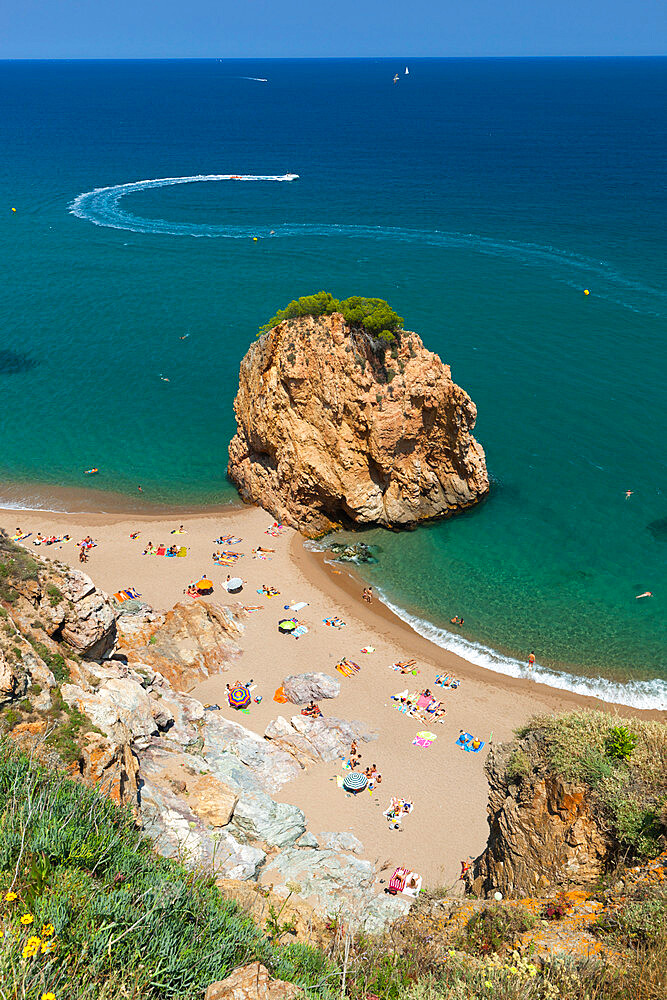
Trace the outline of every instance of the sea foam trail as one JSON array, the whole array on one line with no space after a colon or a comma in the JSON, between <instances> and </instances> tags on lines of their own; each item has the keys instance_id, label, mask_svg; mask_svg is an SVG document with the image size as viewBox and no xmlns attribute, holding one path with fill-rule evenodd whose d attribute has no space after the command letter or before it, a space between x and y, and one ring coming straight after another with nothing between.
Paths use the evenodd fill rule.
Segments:
<instances>
[{"instance_id":1,"label":"sea foam trail","mask_svg":"<svg viewBox=\"0 0 667 1000\"><path fill-rule=\"evenodd\" d=\"M124 210L119 203L128 195L151 189L203 182L290 182L299 178L296 174L258 175L204 174L188 176L148 179L95 189L79 194L69 206L71 214L99 226L143 234L236 239L259 237L283 238L298 237L344 237L391 241L468 251L494 257L509 258L525 266L546 268L551 278L578 289L590 284L596 289L592 294L631 311L659 317L665 315L666 293L626 277L607 263L551 246L511 240L500 240L475 234L385 226L347 225L312 223L276 223L272 227L247 225L216 225L173 222L161 219L147 219ZM629 296L637 296L633 301L628 301Z\"/></svg>"},{"instance_id":2,"label":"sea foam trail","mask_svg":"<svg viewBox=\"0 0 667 1000\"><path fill-rule=\"evenodd\" d=\"M595 678L578 676L565 671L559 671L537 664L531 669L526 664L498 652L487 646L465 639L414 615L390 601L382 591L378 591L378 596L390 609L419 635L475 664L498 673L531 681L584 696L593 697L603 701L644 710L667 710L667 682L657 679L644 681L634 680L622 683L599 677Z\"/></svg>"}]
</instances>

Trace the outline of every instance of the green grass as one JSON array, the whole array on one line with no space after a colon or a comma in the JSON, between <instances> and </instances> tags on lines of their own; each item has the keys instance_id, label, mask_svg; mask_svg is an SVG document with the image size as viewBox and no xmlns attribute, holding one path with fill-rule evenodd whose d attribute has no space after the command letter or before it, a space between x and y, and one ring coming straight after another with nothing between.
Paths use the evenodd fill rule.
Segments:
<instances>
[{"instance_id":1,"label":"green grass","mask_svg":"<svg viewBox=\"0 0 667 1000\"><path fill-rule=\"evenodd\" d=\"M613 716L601 712L580 711L558 716L537 717L516 731L519 739L531 733L537 738L531 745L541 760L563 779L590 785L600 818L617 843L620 853L628 857L655 857L659 852L666 838L665 808L667 801L667 724L635 718L627 725L619 726Z\"/></svg>"},{"instance_id":2,"label":"green grass","mask_svg":"<svg viewBox=\"0 0 667 1000\"><path fill-rule=\"evenodd\" d=\"M310 997L330 997L329 983L336 978L336 969L316 950L296 943L277 947L232 903L222 899L211 876L157 856L150 842L137 831L132 816L97 793L57 772L37 765L6 742L0 746L0 887L3 891L0 909L4 936L0 941L0 984L17 984L2 996L38 998L43 991L84 1000L115 995L159 1000L201 998L209 983L224 978L237 966L258 959L277 976L307 986ZM21 951L29 935L39 935L43 924L53 924L55 951L24 961ZM18 899L4 902L4 893L11 887ZM34 917L29 927L19 923L23 913Z\"/></svg>"}]
</instances>

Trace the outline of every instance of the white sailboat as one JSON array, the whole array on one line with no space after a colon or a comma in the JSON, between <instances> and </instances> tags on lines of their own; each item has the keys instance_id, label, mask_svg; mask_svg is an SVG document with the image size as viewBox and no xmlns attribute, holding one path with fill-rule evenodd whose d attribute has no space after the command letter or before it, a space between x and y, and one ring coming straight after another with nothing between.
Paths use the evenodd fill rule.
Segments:
<instances>
[{"instance_id":1,"label":"white sailboat","mask_svg":"<svg viewBox=\"0 0 667 1000\"><path fill-rule=\"evenodd\" d=\"M409 70L407 66L406 65L404 75L409 75Z\"/></svg>"}]
</instances>

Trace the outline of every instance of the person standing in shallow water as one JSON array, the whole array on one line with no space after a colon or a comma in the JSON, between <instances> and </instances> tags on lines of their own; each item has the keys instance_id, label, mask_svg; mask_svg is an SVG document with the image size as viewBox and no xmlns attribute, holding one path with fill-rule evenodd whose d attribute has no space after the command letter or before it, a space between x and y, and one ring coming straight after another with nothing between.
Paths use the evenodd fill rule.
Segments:
<instances>
[{"instance_id":1,"label":"person standing in shallow water","mask_svg":"<svg viewBox=\"0 0 667 1000\"><path fill-rule=\"evenodd\" d=\"M530 668L534 667L535 659L535 655L533 651L531 651L528 658L528 664Z\"/></svg>"}]
</instances>

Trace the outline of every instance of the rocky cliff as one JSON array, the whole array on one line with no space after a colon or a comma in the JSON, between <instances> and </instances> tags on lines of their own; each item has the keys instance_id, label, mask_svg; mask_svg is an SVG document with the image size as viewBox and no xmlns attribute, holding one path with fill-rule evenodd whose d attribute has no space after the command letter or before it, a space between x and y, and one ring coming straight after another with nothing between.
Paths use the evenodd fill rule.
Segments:
<instances>
[{"instance_id":1,"label":"rocky cliff","mask_svg":"<svg viewBox=\"0 0 667 1000\"><path fill-rule=\"evenodd\" d=\"M507 897L538 895L554 888L591 881L601 873L611 848L611 842L596 821L591 801L591 789L582 783L568 782L555 775L545 765L532 767L524 773L513 773L511 763L517 748L508 743L494 749L487 760L486 772L489 783L488 819L490 831L486 849L475 863L470 884L474 893L487 895L499 890Z\"/></svg>"},{"instance_id":2,"label":"rocky cliff","mask_svg":"<svg viewBox=\"0 0 667 1000\"><path fill-rule=\"evenodd\" d=\"M319 318L305 317L284 321L259 338L248 351L241 364L239 389L235 402L237 432L230 444L228 472L246 501L259 503L278 519L315 537L342 522L409 527L423 520L447 515L475 503L489 491L484 451L472 435L477 409L467 393L453 382L449 366L425 348L417 333L399 332L390 347L347 323L339 313Z\"/></svg>"},{"instance_id":3,"label":"rocky cliff","mask_svg":"<svg viewBox=\"0 0 667 1000\"><path fill-rule=\"evenodd\" d=\"M475 862L468 877L468 888L474 893L488 895L498 891L509 897L543 894L554 890L594 883L608 869L633 859L655 858L667 843L667 727L661 722L636 718L622 721L608 713L585 711L532 719L521 729L518 740L495 747L487 758L489 839L485 850Z\"/></svg>"}]
</instances>

